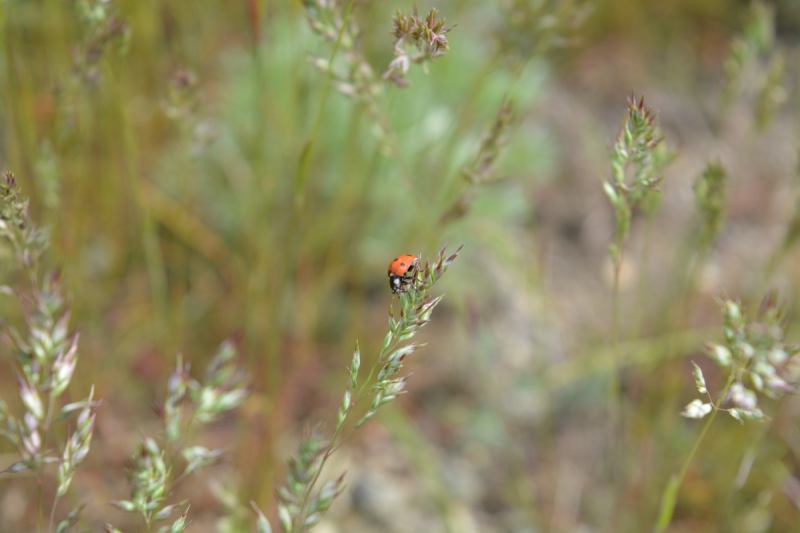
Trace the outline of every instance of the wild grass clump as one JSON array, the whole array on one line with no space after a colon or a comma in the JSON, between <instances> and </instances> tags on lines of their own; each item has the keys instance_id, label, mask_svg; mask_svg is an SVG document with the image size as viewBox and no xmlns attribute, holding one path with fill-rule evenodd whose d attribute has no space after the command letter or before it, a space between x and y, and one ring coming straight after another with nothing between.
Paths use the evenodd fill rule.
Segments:
<instances>
[{"instance_id":1,"label":"wild grass clump","mask_svg":"<svg viewBox=\"0 0 800 533\"><path fill-rule=\"evenodd\" d=\"M0 397L0 434L16 448L21 458L2 473L13 474L33 470L37 481L38 532L52 531L59 501L67 495L77 469L89 454L98 409L102 404L94 395L94 386L85 399L70 403L60 401L72 380L78 361L78 334L69 330L69 300L59 271L42 271L42 259L49 247L49 231L38 227L28 217L28 201L23 198L15 177L7 171L1 184L0 233L4 247L11 252L5 266L20 273L22 278L17 288L2 285L3 293L17 298L22 307L26 333L4 323L2 338L11 347L14 357L12 363L24 411L21 416L15 416ZM151 531L156 522L163 521L188 502L166 504L175 486L186 477L223 460L224 449L210 450L202 446L188 446L187 440L199 429L240 406L249 395L248 381L238 362L238 351L232 341L225 341L208 365L203 382L190 378L190 365L179 356L176 368L169 380L167 400L159 410L164 423L165 449L160 448L155 439L144 436L133 455L127 472L132 499L112 502L116 508L141 515L147 531ZM50 505L50 524L45 526L43 516L45 510L44 489L47 465L55 465L57 472L54 498ZM79 523L82 505L71 511L56 527L56 533L66 533ZM187 526L188 508L174 523L157 531L180 533ZM180 458L183 468L179 475L174 475ZM120 531L108 524L105 531L113 533ZM66 427L55 432L55 424ZM74 418L74 429L68 426Z\"/></svg>"},{"instance_id":2,"label":"wild grass clump","mask_svg":"<svg viewBox=\"0 0 800 533\"><path fill-rule=\"evenodd\" d=\"M26 411L21 418L15 417L0 398L0 434L16 447L22 459L5 470L5 474L35 470L39 489L39 532L46 530L42 521L44 469L47 464L57 465L57 486L47 529L51 531L58 501L67 493L76 469L88 455L99 401L94 399L94 388L85 400L60 406L57 399L67 390L77 363L78 334L68 332L69 309L58 273L40 276L40 261L48 246L48 234L29 221L27 205L12 174L6 172L1 190L4 202L0 216L0 234L13 251L21 272L27 275L27 292L4 286L4 292L18 297L23 306L28 337L24 337L13 327L6 324L3 339L13 348L20 395ZM235 342L225 341L208 364L203 381L191 378L190 365L180 355L169 379L166 400L156 408L163 422L163 443L144 435L131 457L126 471L131 499L110 502L113 507L139 516L145 530L149 532L182 508L183 512L172 524L159 527L157 532L181 533L190 524L188 500L170 503L177 485L187 477L223 461L225 449L212 450L189 442L202 428L239 407L250 396L249 380L241 368ZM460 253L461 248L447 257L443 248L435 261L417 270L410 287L399 295L399 319L390 306L389 330L368 376L359 384L360 352L357 346L350 367L350 375L337 415L333 436L326 440L319 429L307 430L300 443L297 456L287 459L287 485L278 488L280 528L286 532L302 532L318 524L334 500L344 489L344 474L314 492L315 485L329 457L359 427L378 412L379 408L405 393L406 376L397 377L406 358L421 346L415 343L404 344L431 320L432 313L443 297L430 294L433 287ZM49 455L50 446L58 444L50 429L54 422L64 422L77 415L76 429L61 445L61 455ZM55 530L59 533L69 532L80 520L80 507L70 512ZM255 505L259 531L269 531L269 524ZM120 529L107 523L107 533L120 533ZM360 407L370 398L366 412Z\"/></svg>"}]
</instances>

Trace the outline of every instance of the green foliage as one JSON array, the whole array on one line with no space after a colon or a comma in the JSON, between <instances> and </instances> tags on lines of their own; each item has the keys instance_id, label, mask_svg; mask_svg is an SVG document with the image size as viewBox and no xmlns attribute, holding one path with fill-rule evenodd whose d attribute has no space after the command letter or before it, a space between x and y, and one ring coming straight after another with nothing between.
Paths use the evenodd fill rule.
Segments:
<instances>
[{"instance_id":1,"label":"green foliage","mask_svg":"<svg viewBox=\"0 0 800 533\"><path fill-rule=\"evenodd\" d=\"M796 315L796 248L800 222L793 157L798 145L788 73L796 63L797 10L785 3L741 5L713 1L575 0L449 2L440 5L314 0L294 4L247 1L238 10L207 2L0 1L0 164L22 175L22 190L10 175L0 182L0 254L5 372L0 372L0 530L82 532L108 521L107 532L168 532L216 527L222 532L322 529L484 531L666 530L796 530L796 505L785 491L798 469L792 344L797 335L772 305L751 317L743 307L774 285ZM440 255L394 303L386 332L386 264L400 253L428 256L444 242L466 242L456 268L438 280L449 259ZM724 298L724 335L699 355L705 338L720 328L712 301L724 289L742 299ZM608 143L615 105L631 88L648 99L631 98L618 135ZM601 246L609 239L613 277L605 275ZM304 433L299 429L318 419L330 422ZM294 458L284 461L289 444L300 441ZM127 471L131 496L121 487Z\"/></svg>"}]
</instances>

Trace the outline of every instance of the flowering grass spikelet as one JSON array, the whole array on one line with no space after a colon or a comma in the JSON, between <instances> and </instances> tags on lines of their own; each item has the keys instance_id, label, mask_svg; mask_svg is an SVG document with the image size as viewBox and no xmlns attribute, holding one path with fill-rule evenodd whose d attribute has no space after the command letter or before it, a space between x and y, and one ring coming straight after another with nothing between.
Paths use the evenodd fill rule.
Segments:
<instances>
[{"instance_id":1,"label":"flowering grass spikelet","mask_svg":"<svg viewBox=\"0 0 800 533\"><path fill-rule=\"evenodd\" d=\"M185 446L185 440L194 427L215 421L222 415L238 407L250 395L250 387L241 366L239 352L233 339L223 341L208 365L202 380L195 380L190 375L190 365L178 354L175 368L169 378L167 385L167 396L163 405L156 408L163 421L166 444L165 450L161 449L154 438L147 436L143 437L131 459L127 474L131 496L130 500L113 501L110 505L127 512L141 514L149 529L154 522L165 520L179 507L186 505L186 500L176 504L166 504L173 487L181 480L204 469L222 463L225 458L223 449L211 450L202 446ZM169 526L163 526L158 532L181 533L188 525L188 506L183 514ZM186 465L177 478L172 474L178 469L174 457L181 457ZM183 410L192 409L193 415L184 423ZM107 531L117 531L109 524Z\"/></svg>"},{"instance_id":2,"label":"flowering grass spikelet","mask_svg":"<svg viewBox=\"0 0 800 533\"><path fill-rule=\"evenodd\" d=\"M438 11L433 7L425 18L417 16L416 8L413 14L407 15L398 10L393 20L393 34L396 40L394 46L395 59L393 59L383 77L402 88L407 87L409 84L405 77L411 62L423 65L427 73L427 64L443 54L450 49L446 36L455 26L444 27L445 19L438 19ZM410 47L415 47L418 53L409 53Z\"/></svg>"},{"instance_id":3,"label":"flowering grass spikelet","mask_svg":"<svg viewBox=\"0 0 800 533\"><path fill-rule=\"evenodd\" d=\"M6 171L0 180L0 246L11 252L3 258L25 276L16 289L3 285L1 293L17 297L22 310L25 334L4 320L0 336L13 352L12 370L15 374L24 411L20 419L12 415L4 402L0 399L0 435L16 448L22 459L5 469L6 474L34 469L41 488L44 481L43 468L50 463L56 465L57 485L51 508L50 529L54 526L54 513L60 499L66 495L77 468L89 453L98 402L93 400L94 386L86 399L62 407L60 400L70 385L78 360L79 335L69 330L70 297L66 294L59 270L42 272L42 259L49 246L49 229L40 228L28 218L28 200L23 199L20 187L12 173ZM75 431L66 431L66 440L59 446L59 441L53 442L53 425L67 420L78 412ZM64 533L77 522L83 506L78 506L55 528ZM43 520L43 490L38 495L39 525ZM59 447L61 452L54 456L50 450Z\"/></svg>"}]
</instances>

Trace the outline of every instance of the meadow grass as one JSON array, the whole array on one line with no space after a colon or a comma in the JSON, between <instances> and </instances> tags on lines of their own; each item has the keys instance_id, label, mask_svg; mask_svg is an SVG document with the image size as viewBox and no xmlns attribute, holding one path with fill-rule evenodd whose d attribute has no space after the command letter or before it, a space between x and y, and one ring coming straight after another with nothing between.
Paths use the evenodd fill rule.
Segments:
<instances>
[{"instance_id":1,"label":"meadow grass","mask_svg":"<svg viewBox=\"0 0 800 533\"><path fill-rule=\"evenodd\" d=\"M6 1L0 7L0 166L15 171L4 179L2 260L7 371L0 374L0 529L11 531L271 531L299 532L314 527L337 531L781 531L797 527L797 405L791 394L794 330L770 302L760 313L746 314L774 286L791 316L797 291L796 99L790 83L796 62L798 14L783 4L670 3L658 9L646 1L445 2L435 5L316 0L272 4L253 0L236 7L194 2ZM445 242L466 243L453 269L438 279L454 256L437 255L409 292L393 300L383 272L398 254L435 255ZM436 319L419 334L419 344L405 344L437 306Z\"/></svg>"}]
</instances>

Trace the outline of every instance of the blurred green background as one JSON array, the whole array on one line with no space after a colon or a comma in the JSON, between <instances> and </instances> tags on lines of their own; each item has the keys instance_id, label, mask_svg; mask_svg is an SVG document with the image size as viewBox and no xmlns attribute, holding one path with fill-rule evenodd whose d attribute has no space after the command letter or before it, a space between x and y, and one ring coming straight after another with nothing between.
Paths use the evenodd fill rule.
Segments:
<instances>
[{"instance_id":1,"label":"blurred green background","mask_svg":"<svg viewBox=\"0 0 800 533\"><path fill-rule=\"evenodd\" d=\"M167 377L179 351L200 370L221 340L237 333L257 391L235 418L215 426L204 440L230 449L232 460L175 495L192 499L192 531L248 531L250 499L271 510L273 485L304 424L333 419L356 339L367 361L376 356L387 327L386 266L399 253L432 256L446 243L466 246L439 286L446 298L421 336L428 345L411 358L409 393L357 433L339 453L331 471L348 469L349 489L315 531L484 532L649 531L655 523L661 492L690 449L702 425L678 415L694 394L690 358L703 365L711 389L720 385L720 374L701 353L704 339L722 333L714 297L727 293L755 306L769 288L791 303L800 295L800 272L791 227L799 197L797 76L800 8L794 0L774 2L774 35L733 81L725 65L733 39L746 35L754 8L746 0L447 1L417 4L422 14L435 6L451 25L449 52L423 69L413 64L404 90L380 80L393 57L392 16L414 3L357 0L350 16L360 32L352 49L340 51L338 68L357 56L371 66L374 94L361 102L330 88L300 196L296 192L298 161L311 133L326 81L307 56L330 57L332 44L310 30L302 2L0 0L0 167L14 171L31 200L34 218L53 227L52 265L62 265L73 293L73 321L81 329L81 357L71 389L80 398L93 382L103 400L91 453L75 479L73 499L86 502L86 528L128 519L104 503L127 496L123 467L141 432L155 435L159 426L150 404L163 399ZM715 422L682 487L671 531L795 531L800 523L800 402L791 398L764 406L773 422L741 425L727 416ZM665 142L678 153L663 179L661 207L651 220L635 216L622 277L623 465L618 473L608 471L605 398L610 369L611 266L606 249L615 223L599 178L609 175L608 153L632 90L658 111ZM730 173L725 230L685 289L698 217L691 186L708 159L719 157ZM34 527L35 480L0 477L0 531L29 531ZM490 181L471 187L460 171L473 163L504 99L512 101L513 116ZM0 372L1 395L11 405L16 399L14 375ZM4 300L3 315L14 321L18 309Z\"/></svg>"}]
</instances>

